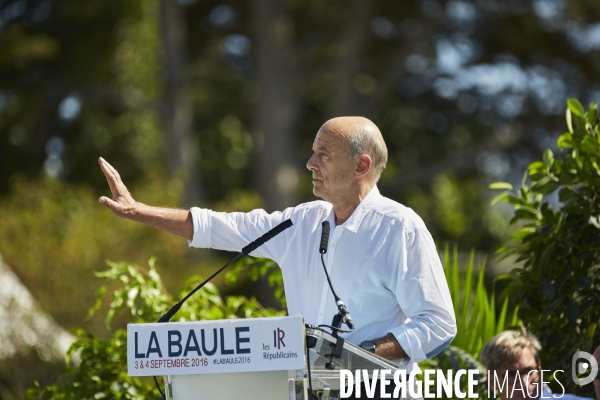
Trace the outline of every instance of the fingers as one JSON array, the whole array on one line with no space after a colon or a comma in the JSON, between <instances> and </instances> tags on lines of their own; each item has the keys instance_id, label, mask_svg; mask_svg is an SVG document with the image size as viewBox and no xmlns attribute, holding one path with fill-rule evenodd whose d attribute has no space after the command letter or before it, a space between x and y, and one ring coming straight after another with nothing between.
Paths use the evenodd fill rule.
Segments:
<instances>
[{"instance_id":1,"label":"fingers","mask_svg":"<svg viewBox=\"0 0 600 400\"><path fill-rule=\"evenodd\" d=\"M120 207L118 203L104 196L103 196L99 198L99 203L108 208L112 211L114 212L118 212Z\"/></svg>"},{"instance_id":2,"label":"fingers","mask_svg":"<svg viewBox=\"0 0 600 400\"><path fill-rule=\"evenodd\" d=\"M112 193L114 199L121 196L128 196L129 193L126 187L121 180L120 176L116 169L110 165L107 161L100 157L98 160L102 171L106 178Z\"/></svg>"},{"instance_id":3,"label":"fingers","mask_svg":"<svg viewBox=\"0 0 600 400\"><path fill-rule=\"evenodd\" d=\"M98 160L102 171L106 178L113 196L118 196L119 194L117 186L117 180L120 180L120 178L112 166L101 157Z\"/></svg>"}]
</instances>

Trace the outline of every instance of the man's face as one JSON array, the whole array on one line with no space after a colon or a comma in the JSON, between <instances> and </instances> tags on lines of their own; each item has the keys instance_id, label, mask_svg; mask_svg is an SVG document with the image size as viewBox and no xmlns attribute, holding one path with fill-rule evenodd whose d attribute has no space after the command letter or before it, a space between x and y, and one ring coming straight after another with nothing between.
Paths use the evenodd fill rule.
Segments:
<instances>
[{"instance_id":1,"label":"man's face","mask_svg":"<svg viewBox=\"0 0 600 400\"><path fill-rule=\"evenodd\" d=\"M509 376L500 393L500 397L504 400L512 399L517 400L539 398L542 391L538 368L538 364L533 354L529 348L524 348L519 359L514 363L509 365L504 368L495 370L499 381L502 385L505 375ZM501 389L497 386L497 390ZM523 395L525 392L525 398Z\"/></svg>"},{"instance_id":2,"label":"man's face","mask_svg":"<svg viewBox=\"0 0 600 400\"><path fill-rule=\"evenodd\" d=\"M318 133L313 144L313 154L307 163L307 167L312 173L313 192L315 196L319 197L334 204L341 200L351 192L356 184L354 177L354 173L356 168L356 162L347 158L349 146L344 137L321 128Z\"/></svg>"}]
</instances>

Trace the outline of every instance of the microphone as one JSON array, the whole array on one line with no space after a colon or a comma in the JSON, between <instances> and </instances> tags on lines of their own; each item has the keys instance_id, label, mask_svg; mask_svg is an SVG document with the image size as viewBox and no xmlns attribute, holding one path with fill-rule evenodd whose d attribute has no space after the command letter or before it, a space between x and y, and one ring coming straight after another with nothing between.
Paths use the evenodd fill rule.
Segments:
<instances>
[{"instance_id":1,"label":"microphone","mask_svg":"<svg viewBox=\"0 0 600 400\"><path fill-rule=\"evenodd\" d=\"M168 310L158 321L160 323L169 322L176 312L177 313L185 301L205 285L228 266L243 255L247 255L286 229L293 225L291 219L287 219L260 237L243 248L242 251L235 256L222 267L203 282L201 283L180 301Z\"/></svg>"},{"instance_id":2,"label":"microphone","mask_svg":"<svg viewBox=\"0 0 600 400\"><path fill-rule=\"evenodd\" d=\"M266 233L257 239L246 246L242 249L241 253L247 255L252 252L265 243L286 229L293 225L291 219L288 219L276 226Z\"/></svg>"},{"instance_id":3,"label":"microphone","mask_svg":"<svg viewBox=\"0 0 600 400\"><path fill-rule=\"evenodd\" d=\"M342 316L342 322L345 323L352 331L354 328L354 324L352 320L351 316L346 307L344 303L340 300L339 299L336 303L339 311Z\"/></svg>"},{"instance_id":4,"label":"microphone","mask_svg":"<svg viewBox=\"0 0 600 400\"><path fill-rule=\"evenodd\" d=\"M328 242L330 231L330 223L327 221L323 221L322 226L322 231L321 240L320 244L319 251L321 254L325 254L327 252Z\"/></svg>"}]
</instances>

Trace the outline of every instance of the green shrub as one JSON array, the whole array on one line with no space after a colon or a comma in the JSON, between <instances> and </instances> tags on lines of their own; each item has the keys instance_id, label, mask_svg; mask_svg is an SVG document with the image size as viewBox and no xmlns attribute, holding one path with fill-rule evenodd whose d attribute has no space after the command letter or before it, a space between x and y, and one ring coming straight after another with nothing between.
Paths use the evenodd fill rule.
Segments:
<instances>
[{"instance_id":1,"label":"green shrub","mask_svg":"<svg viewBox=\"0 0 600 400\"><path fill-rule=\"evenodd\" d=\"M520 188L514 188L509 183L499 182L491 185L491 189L505 189L494 199L512 203L515 207L515 215L510 223L518 223L519 231L513 235L516 244L501 248L504 255L517 254L524 263L522 268L516 268L509 273L506 295L520 305L519 315L527 327L539 337L542 347L541 360L545 369L564 370L567 392L590 396L594 393L591 385L581 388L573 383L570 372L572 355L579 350L590 352L600 343L600 332L597 328L600 318L600 165L600 127L598 123L598 106L593 102L586 112L580 102L574 99L568 99L566 115L568 131L559 137L557 143L560 153L555 155L549 148L544 151L542 160L531 163L526 171ZM558 191L558 202L548 202L546 196ZM527 176L532 181L528 185Z\"/></svg>"},{"instance_id":2,"label":"green shrub","mask_svg":"<svg viewBox=\"0 0 600 400\"><path fill-rule=\"evenodd\" d=\"M481 373L476 377L480 384L476 387L479 397L486 397L486 381L485 368L478 360L479 354L484 344L495 335L506 329L517 326L519 322L516 308L509 312L509 303L508 299L503 300L499 313L497 309L495 291L488 292L484 282L485 270L485 261L480 265L476 280L474 277L475 268L474 259L474 251L472 251L467 265L461 268L458 261L458 252L455 247L451 252L446 245L442 258L445 273L453 303L457 324L457 334L451 345L437 356L420 364L422 369L434 369L458 371L460 369L478 369ZM462 383L462 390L466 391L466 376Z\"/></svg>"},{"instance_id":3,"label":"green shrub","mask_svg":"<svg viewBox=\"0 0 600 400\"><path fill-rule=\"evenodd\" d=\"M126 332L123 328L116 330L112 339L102 340L79 329L74 331L77 339L68 352L68 357L76 356L82 360L78 366L70 361L57 382L43 388L38 387L28 390L27 399L135 399L158 398L159 394L151 378L137 378L127 376L127 365ZM105 280L98 291L96 303L90 312L93 314L100 309L109 286L117 285L112 294L112 300L105 321L108 326L121 311L127 311L129 323L141 323L155 321L177 301L167 292L151 258L148 270L122 263L108 263L111 268L96 275ZM240 296L232 296L222 297L215 285L209 283L184 304L172 320L179 321L264 317L282 315L281 311L263 308L256 300ZM202 280L197 275L188 280L180 292L180 298L191 291Z\"/></svg>"}]
</instances>

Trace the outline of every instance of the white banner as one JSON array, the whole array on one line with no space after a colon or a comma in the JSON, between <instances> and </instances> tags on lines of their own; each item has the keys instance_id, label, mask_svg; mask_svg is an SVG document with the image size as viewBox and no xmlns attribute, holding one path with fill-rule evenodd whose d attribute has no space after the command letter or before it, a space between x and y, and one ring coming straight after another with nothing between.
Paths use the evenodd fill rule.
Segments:
<instances>
[{"instance_id":1,"label":"white banner","mask_svg":"<svg viewBox=\"0 0 600 400\"><path fill-rule=\"evenodd\" d=\"M209 321L137 324L129 324L127 350L128 376L136 376L180 375L300 369L304 368L304 349L305 337L303 316L283 317Z\"/></svg>"}]
</instances>

